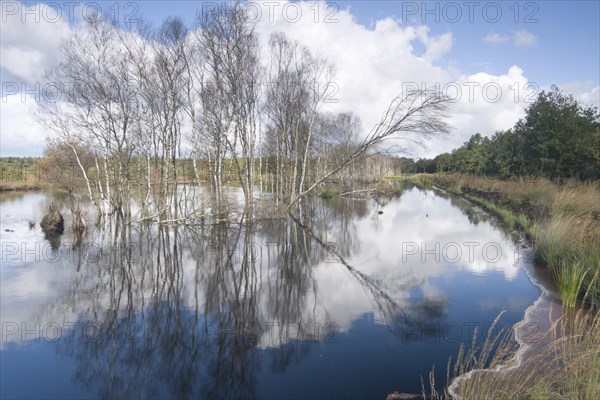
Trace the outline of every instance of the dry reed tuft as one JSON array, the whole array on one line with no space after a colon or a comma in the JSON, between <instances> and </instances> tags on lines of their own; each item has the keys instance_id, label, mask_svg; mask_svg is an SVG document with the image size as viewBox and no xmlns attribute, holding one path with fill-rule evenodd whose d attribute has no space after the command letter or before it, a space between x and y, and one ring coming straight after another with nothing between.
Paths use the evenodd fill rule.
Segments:
<instances>
[{"instance_id":1,"label":"dry reed tuft","mask_svg":"<svg viewBox=\"0 0 600 400\"><path fill-rule=\"evenodd\" d=\"M518 366L511 368L503 355L514 352L514 343L511 336L505 330L494 336L488 336L480 347L473 343L467 352L462 346L452 369L453 378L461 377L459 384L452 388L454 398L447 389L442 392L436 390L433 369L430 374L428 388L422 383L422 398L439 399L461 398L465 400L472 399L573 399L596 400L600 393L600 314L597 310L579 309L566 312L556 320L547 333L548 342L540 346Z\"/></svg>"}]
</instances>

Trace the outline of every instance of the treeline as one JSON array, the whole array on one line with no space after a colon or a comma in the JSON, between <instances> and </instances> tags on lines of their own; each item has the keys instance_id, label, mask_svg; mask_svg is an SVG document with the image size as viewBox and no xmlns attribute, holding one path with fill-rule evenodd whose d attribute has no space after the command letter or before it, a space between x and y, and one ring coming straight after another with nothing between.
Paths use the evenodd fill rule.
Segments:
<instances>
[{"instance_id":1,"label":"treeline","mask_svg":"<svg viewBox=\"0 0 600 400\"><path fill-rule=\"evenodd\" d=\"M0 157L0 192L14 190L25 190L38 189L42 186L39 179L37 179L36 172L39 168L41 158L37 157Z\"/></svg>"},{"instance_id":2,"label":"treeline","mask_svg":"<svg viewBox=\"0 0 600 400\"><path fill-rule=\"evenodd\" d=\"M195 26L188 26L177 18L169 18L157 29L138 24L135 31L119 26L100 15L89 15L61 46L61 63L50 72L48 78L60 92L58 102L55 97L40 105L39 119L54 135L46 155L78 165L87 195L101 214L127 209L133 196L141 199L142 218L170 222L197 217L207 208L217 211L226 200L222 188L234 182L242 187L246 208L251 210L258 178L270 174L275 201L288 208L328 179L376 153L385 140L400 132L413 143L448 131L445 119L447 100L434 91L424 90L401 94L392 100L379 123L365 136L359 118L352 113L329 114L322 110L337 88L331 85L335 69L332 64L282 33L273 33L265 44L259 40L254 21L236 3L228 3L207 15L199 13ZM212 189L210 206L199 205L197 198L186 198L179 185L183 174L198 183L208 178ZM194 212L180 208L180 204L194 204Z\"/></svg>"},{"instance_id":3,"label":"treeline","mask_svg":"<svg viewBox=\"0 0 600 400\"><path fill-rule=\"evenodd\" d=\"M474 175L484 175L502 178L519 177L543 177L555 180L574 178L585 180L600 179L600 116L596 107L584 106L574 99L572 95L565 95L554 85L550 91L542 91L534 102L527 108L525 118L517 122L512 129L497 132L490 138L477 133L460 147L449 153L443 153L432 159L421 159L416 162L416 172L440 173L451 172Z\"/></svg>"},{"instance_id":4,"label":"treeline","mask_svg":"<svg viewBox=\"0 0 600 400\"><path fill-rule=\"evenodd\" d=\"M22 181L28 179L28 171L34 170L36 163L41 159L38 157L0 157L0 181L1 183L13 181Z\"/></svg>"}]
</instances>

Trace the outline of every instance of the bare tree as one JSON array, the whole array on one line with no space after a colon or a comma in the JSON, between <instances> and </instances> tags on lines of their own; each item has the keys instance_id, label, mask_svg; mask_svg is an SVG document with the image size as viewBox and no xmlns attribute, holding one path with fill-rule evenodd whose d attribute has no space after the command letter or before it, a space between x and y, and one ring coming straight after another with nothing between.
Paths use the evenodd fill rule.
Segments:
<instances>
[{"instance_id":1,"label":"bare tree","mask_svg":"<svg viewBox=\"0 0 600 400\"><path fill-rule=\"evenodd\" d=\"M77 141L90 144L95 149L96 159L96 173L98 177L103 176L103 184L98 179L98 191L92 190L91 182L81 164L82 172L85 177L90 197L96 197L95 202L103 213L117 210L128 209L130 195L128 181L129 166L134 145L131 139L132 123L135 111L135 89L131 81L132 76L115 31L115 27L99 15L95 15L86 19L85 24L61 45L64 61L49 73L48 79L58 86L61 94L61 101L48 102L41 107L41 120L67 143Z\"/></svg>"},{"instance_id":2,"label":"bare tree","mask_svg":"<svg viewBox=\"0 0 600 400\"><path fill-rule=\"evenodd\" d=\"M288 209L324 181L352 162L361 158L371 150L391 139L399 139L422 145L425 140L435 136L444 135L450 131L450 126L446 123L447 116L446 112L448 103L448 99L436 90L416 90L402 94L394 99L383 114L381 119L366 136L355 150L342 159L328 171L318 178L305 190L299 193L288 202Z\"/></svg>"},{"instance_id":3,"label":"bare tree","mask_svg":"<svg viewBox=\"0 0 600 400\"><path fill-rule=\"evenodd\" d=\"M205 62L204 84L201 96L204 117L202 121L209 144L209 157L215 160L211 163L212 169L213 183L219 199L222 184L224 159L228 153L232 161L230 168L235 167L239 180L244 192L246 206L251 206L253 197L254 175L254 161L256 144L261 72L258 53L258 42L254 27L244 9L233 5L225 5L209 15L198 15L200 31L196 37L203 54Z\"/></svg>"},{"instance_id":4,"label":"bare tree","mask_svg":"<svg viewBox=\"0 0 600 400\"><path fill-rule=\"evenodd\" d=\"M136 105L135 138L137 145L139 187L142 193L142 205L144 210L161 220L178 219L181 202L178 193L178 161L181 155L182 127L186 102L185 90L188 86L187 42L188 30L179 18L167 18L157 31L143 31L134 36L118 31L122 47L126 49L129 63L134 77L137 99Z\"/></svg>"},{"instance_id":5,"label":"bare tree","mask_svg":"<svg viewBox=\"0 0 600 400\"><path fill-rule=\"evenodd\" d=\"M177 161L180 157L181 133L181 128L183 116L184 94L186 75L185 48L187 30L182 21L176 18L169 18L161 26L156 36L154 52L154 72L151 76L157 91L155 100L153 104L153 114L157 121L158 132L157 137L158 146L161 150L158 166L160 184L158 198L165 211L161 214L166 218L177 219L179 207L178 196L178 188Z\"/></svg>"},{"instance_id":6,"label":"bare tree","mask_svg":"<svg viewBox=\"0 0 600 400\"><path fill-rule=\"evenodd\" d=\"M118 210L128 216L134 188L140 192L143 217L161 222L176 222L197 216L198 207L187 205L196 201L179 182L186 157L191 157L197 184L201 180L196 161L206 159L215 198L215 210L222 211L223 187L236 175L244 193L247 218L253 218L253 211L257 142L263 140L259 168L262 184L263 154L275 163L265 169L272 172L275 198L290 207L333 175L348 167L347 179L353 179L356 163L393 139L409 140L418 143L433 136L446 134L450 130L445 122L446 98L428 90L405 93L394 99L376 126L361 140L361 121L350 112L328 117L322 113L334 67L296 41L291 41L282 33L273 34L269 41L270 65L266 75L269 85L261 85L264 73L259 60L260 51L254 24L243 8L227 4L209 15L199 16L197 28L191 33L179 18L169 18L156 30L128 31L97 15L87 19L62 46L63 62L51 72L50 79L58 85L64 95L61 101L43 104L42 119L72 151L82 173L89 197L101 214ZM93 166L83 165L80 145L91 148L86 157L93 154ZM261 120L266 127L264 134L259 130Z\"/></svg>"},{"instance_id":7,"label":"bare tree","mask_svg":"<svg viewBox=\"0 0 600 400\"><path fill-rule=\"evenodd\" d=\"M277 198L287 200L304 191L312 147L315 124L325 97L328 79L333 73L333 67L324 60L312 55L308 49L297 42L291 41L282 33L272 34L269 42L271 58L266 110L271 135L267 135L267 145L271 154L275 157L277 180Z\"/></svg>"},{"instance_id":8,"label":"bare tree","mask_svg":"<svg viewBox=\"0 0 600 400\"><path fill-rule=\"evenodd\" d=\"M360 135L362 131L362 125L359 117L351 112L346 112L335 115L328 113L320 115L316 125L316 135L315 140L316 168L314 168L311 177L311 182L313 182L320 176L326 173L333 166L337 165L354 152L360 146ZM353 160L346 168L340 171L336 177L344 183L354 182L356 175L355 165L359 160Z\"/></svg>"}]
</instances>

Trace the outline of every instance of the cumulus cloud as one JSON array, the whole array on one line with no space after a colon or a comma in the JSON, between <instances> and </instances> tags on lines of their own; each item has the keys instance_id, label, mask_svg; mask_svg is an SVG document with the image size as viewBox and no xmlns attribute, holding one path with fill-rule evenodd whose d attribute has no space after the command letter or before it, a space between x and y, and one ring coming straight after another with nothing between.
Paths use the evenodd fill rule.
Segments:
<instances>
[{"instance_id":1,"label":"cumulus cloud","mask_svg":"<svg viewBox=\"0 0 600 400\"><path fill-rule=\"evenodd\" d=\"M513 35L513 44L517 47L523 48L526 47L531 47L537 45L537 36L525 30L516 31Z\"/></svg>"},{"instance_id":2,"label":"cumulus cloud","mask_svg":"<svg viewBox=\"0 0 600 400\"><path fill-rule=\"evenodd\" d=\"M68 22L62 19L52 8L44 4L37 4L25 7L22 3L12 3L16 8L11 12L3 7L2 26L2 39L0 43L0 67L20 79L29 84L41 81L47 68L59 60L58 47L63 39L67 36L70 30ZM26 14L24 10L29 10Z\"/></svg>"},{"instance_id":3,"label":"cumulus cloud","mask_svg":"<svg viewBox=\"0 0 600 400\"><path fill-rule=\"evenodd\" d=\"M495 33L491 33L487 35L483 38L484 42L492 44L500 44L507 43L510 39L508 35L501 34Z\"/></svg>"},{"instance_id":4,"label":"cumulus cloud","mask_svg":"<svg viewBox=\"0 0 600 400\"><path fill-rule=\"evenodd\" d=\"M369 131L379 120L392 99L409 87L436 87L457 98L451 109L454 132L448 139L431 142L428 149L412 148L414 156L432 156L459 146L476 131L489 136L496 130L509 128L524 114L527 79L521 69L515 66L505 73L497 75L482 73L465 76L444 58L451 53L455 38L451 32L433 35L427 26L402 24L397 19L385 18L378 20L370 27L359 24L349 9L333 12L322 2L316 11L314 2L283 3L262 7L257 14L257 33L262 46L262 60L266 66L269 58L268 40L271 33L281 31L310 48L312 52L326 58L335 65L336 73L332 79L336 89L322 110L332 112L354 111L361 119L365 131ZM58 48L60 41L71 29L66 22L46 23L22 22L20 18L9 18L2 31L2 69L27 82L39 80L45 69L58 60ZM31 120L31 101L24 103L19 99L4 95L2 109L2 154L41 154L44 146L45 131ZM522 32L519 37L523 45L534 41ZM503 40L504 35L498 35L488 40Z\"/></svg>"},{"instance_id":5,"label":"cumulus cloud","mask_svg":"<svg viewBox=\"0 0 600 400\"><path fill-rule=\"evenodd\" d=\"M417 31L418 38L427 48L424 58L429 61L434 61L440 59L445 54L450 51L453 43L453 35L449 32L443 34L438 36L429 36L429 28L425 27L421 27Z\"/></svg>"},{"instance_id":6,"label":"cumulus cloud","mask_svg":"<svg viewBox=\"0 0 600 400\"><path fill-rule=\"evenodd\" d=\"M0 156L18 155L21 156L39 156L42 154L45 144L46 131L35 121L33 115L36 105L34 96L21 95L21 93L11 95L7 95L3 93L1 101L2 112L1 113L0 125L1 137Z\"/></svg>"},{"instance_id":7,"label":"cumulus cloud","mask_svg":"<svg viewBox=\"0 0 600 400\"><path fill-rule=\"evenodd\" d=\"M516 47L521 48L532 47L537 45L537 36L525 30L520 30L515 32L511 36L507 34L490 33L483 37L483 41L489 44L495 45L511 43Z\"/></svg>"},{"instance_id":8,"label":"cumulus cloud","mask_svg":"<svg viewBox=\"0 0 600 400\"><path fill-rule=\"evenodd\" d=\"M334 24L317 24L311 17L289 25L283 17L272 23L266 20L260 21L258 30L265 46L269 33L277 31L282 31L328 59L336 65L337 72L334 79L340 89L337 95L338 103L327 104L326 110L334 112L353 111L361 117L365 129L371 129L378 121L391 100L405 89L417 87L435 87L455 100L451 107L451 123L455 129L449 138L435 140L429 143L426 149L410 146L409 153L414 156L426 156L431 157L459 146L476 132L491 136L496 130L509 129L524 113L526 96L534 89L526 88L527 82L524 71L516 66L511 67L505 74L497 75L482 73L464 76L450 65L439 65L439 60L452 49L454 38L452 34L432 35L426 26L402 25L396 20L388 18L377 21L371 30L359 24L347 10L336 14L338 22ZM308 3L297 3L304 8L302 15L311 16ZM416 54L417 43L425 47L425 54Z\"/></svg>"},{"instance_id":9,"label":"cumulus cloud","mask_svg":"<svg viewBox=\"0 0 600 400\"><path fill-rule=\"evenodd\" d=\"M315 23L309 8L312 3L298 3L303 8L302 15L307 16L296 23L290 24L282 17L272 23L265 19L259 22L258 31L265 49L269 35L274 32L282 31L292 39L297 40L315 52L331 61L336 67L336 74L333 80L339 89L336 95L337 102L326 104L323 111L338 112L353 111L361 117L365 129L370 130L380 119L383 112L394 97L400 94L407 84L413 84L430 86L437 82L445 82L452 79L450 72L434 63L451 49L453 38L451 32L440 35L431 35L427 26L402 26L396 20L389 18L378 20L371 29L358 24L348 10L339 11L336 15L338 22L333 24ZM417 45L421 45L426 49L422 55L415 54Z\"/></svg>"},{"instance_id":10,"label":"cumulus cloud","mask_svg":"<svg viewBox=\"0 0 600 400\"><path fill-rule=\"evenodd\" d=\"M451 97L453 102L450 108L450 121L455 129L451 138L447 140L440 139L432 141L427 149L418 153L423 156L430 157L457 147L468 140L471 135L478 132L485 136L490 136L497 131L511 128L518 119L524 117L526 108L535 98L538 88L529 83L522 70L516 66L512 66L505 74L495 75L482 72L470 75L464 75L455 81L441 87L441 91Z\"/></svg>"},{"instance_id":11,"label":"cumulus cloud","mask_svg":"<svg viewBox=\"0 0 600 400\"><path fill-rule=\"evenodd\" d=\"M582 105L600 107L600 86L594 85L594 82L590 81L585 81L583 82L572 82L559 87L564 93L568 94L572 94L574 98L578 101L582 103ZM549 90L549 88L545 88L543 89Z\"/></svg>"},{"instance_id":12,"label":"cumulus cloud","mask_svg":"<svg viewBox=\"0 0 600 400\"><path fill-rule=\"evenodd\" d=\"M46 132L32 117L44 85L45 71L60 60L58 49L61 42L70 32L70 25L58 15L53 8L43 4L36 4L29 6L14 2L3 5L2 26L2 39L0 43L0 66L2 78L1 119L0 123L2 135L1 144L1 155L41 156L45 143Z\"/></svg>"}]
</instances>

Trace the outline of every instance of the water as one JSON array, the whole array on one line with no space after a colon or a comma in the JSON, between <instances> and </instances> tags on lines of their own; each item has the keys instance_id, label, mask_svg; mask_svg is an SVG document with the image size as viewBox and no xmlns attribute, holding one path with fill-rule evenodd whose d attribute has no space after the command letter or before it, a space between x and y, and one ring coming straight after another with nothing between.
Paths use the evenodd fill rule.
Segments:
<instances>
[{"instance_id":1,"label":"water","mask_svg":"<svg viewBox=\"0 0 600 400\"><path fill-rule=\"evenodd\" d=\"M284 218L241 224L234 223L196 227L159 227L155 225L124 225L115 219L92 227L82 239L71 233L68 200L47 194L13 194L0 197L2 255L1 266L1 319L0 368L2 398L89 398L112 397L135 398L383 398L392 392L421 393L420 376L426 377L435 364L437 385L444 385L448 358L456 356L460 343L470 343L473 332L483 332L503 309L502 327L516 323L541 292L529 281L513 239L485 214L460 199L412 188L401 196L378 201L362 199L306 199L296 219ZM51 201L60 206L68 227L60 242L51 246L38 227L30 231L27 220L39 222Z\"/></svg>"}]
</instances>

